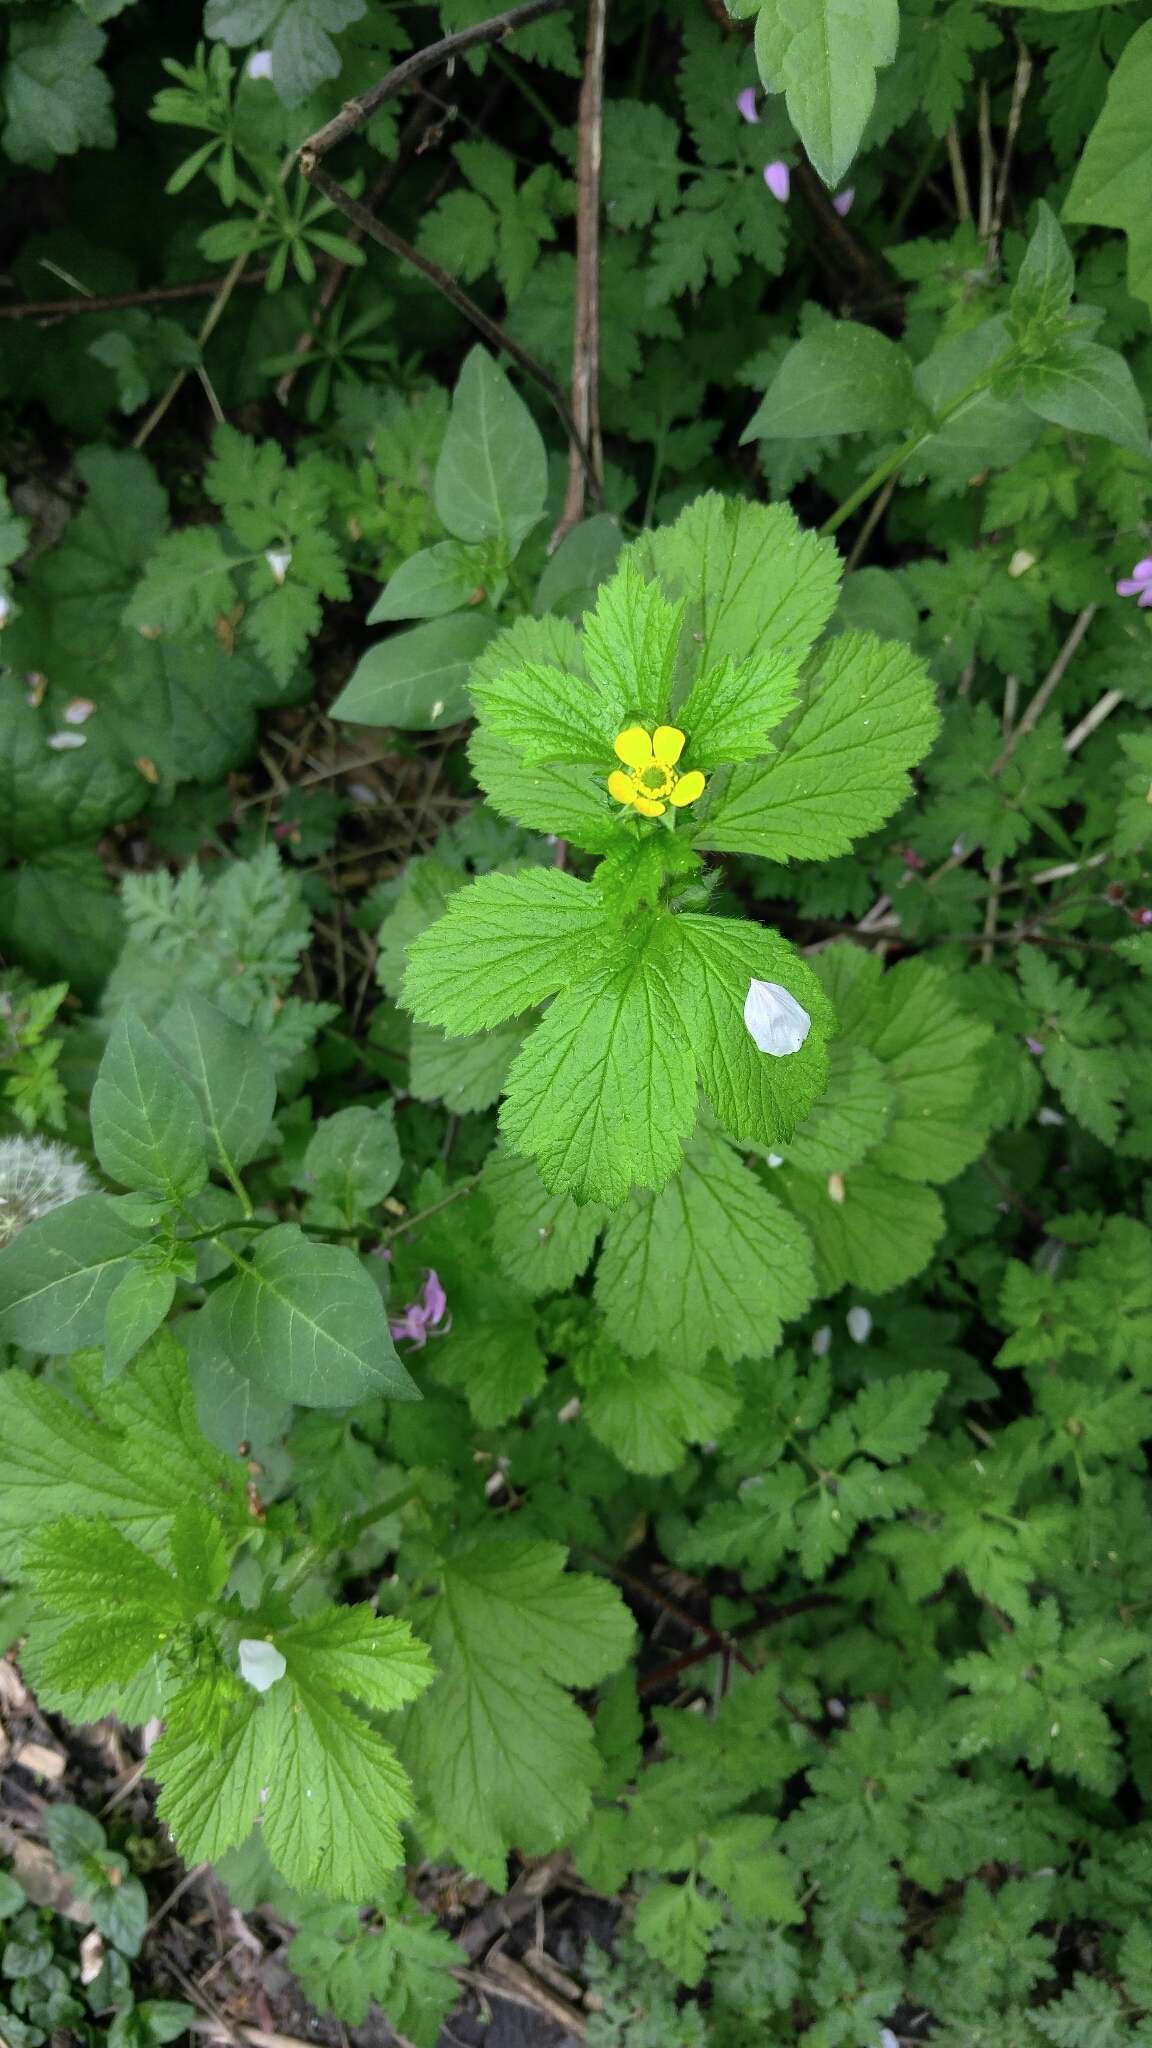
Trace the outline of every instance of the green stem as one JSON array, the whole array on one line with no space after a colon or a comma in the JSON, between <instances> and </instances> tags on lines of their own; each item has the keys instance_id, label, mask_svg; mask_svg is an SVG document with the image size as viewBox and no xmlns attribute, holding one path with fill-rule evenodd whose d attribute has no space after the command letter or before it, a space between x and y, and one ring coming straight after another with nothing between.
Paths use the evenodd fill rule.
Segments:
<instances>
[{"instance_id":1,"label":"green stem","mask_svg":"<svg viewBox=\"0 0 1152 2048\"><path fill-rule=\"evenodd\" d=\"M415 1482L411 1482L384 1501L345 1521L339 1532L340 1541L345 1548L350 1549L359 1538L376 1524L385 1520L419 1496L420 1489Z\"/></svg>"},{"instance_id":2,"label":"green stem","mask_svg":"<svg viewBox=\"0 0 1152 2048\"><path fill-rule=\"evenodd\" d=\"M979 378L964 390L933 419L918 430L873 469L862 483L819 528L820 537L830 536L877 490L900 471L924 443L940 430L967 405L990 388L993 381L1009 364L1015 351L1011 350L999 359Z\"/></svg>"}]
</instances>

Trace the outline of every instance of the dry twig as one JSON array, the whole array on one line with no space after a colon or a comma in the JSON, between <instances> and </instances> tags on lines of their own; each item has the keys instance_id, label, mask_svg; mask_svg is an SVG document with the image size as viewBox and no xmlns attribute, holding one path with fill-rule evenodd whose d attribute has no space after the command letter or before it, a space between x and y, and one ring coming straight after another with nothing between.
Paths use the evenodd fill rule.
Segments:
<instances>
[{"instance_id":1,"label":"dry twig","mask_svg":"<svg viewBox=\"0 0 1152 2048\"><path fill-rule=\"evenodd\" d=\"M600 199L603 134L603 87L607 0L589 0L586 50L579 109L578 182L576 249L577 267L570 408L578 438L570 441L568 482L563 512L550 540L553 551L583 516L586 488L591 488L598 503L601 497L602 453L599 411L599 323Z\"/></svg>"}]
</instances>

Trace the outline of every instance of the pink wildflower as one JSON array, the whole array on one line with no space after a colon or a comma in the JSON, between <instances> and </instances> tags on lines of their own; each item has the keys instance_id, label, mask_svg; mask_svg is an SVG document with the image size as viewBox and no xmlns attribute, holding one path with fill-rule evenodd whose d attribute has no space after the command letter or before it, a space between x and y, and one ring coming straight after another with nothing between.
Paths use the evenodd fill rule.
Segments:
<instances>
[{"instance_id":1,"label":"pink wildflower","mask_svg":"<svg viewBox=\"0 0 1152 2048\"><path fill-rule=\"evenodd\" d=\"M782 160L775 160L765 166L763 172L764 181L772 195L783 205L788 202L790 191L790 171L788 165Z\"/></svg>"},{"instance_id":2,"label":"pink wildflower","mask_svg":"<svg viewBox=\"0 0 1152 2048\"><path fill-rule=\"evenodd\" d=\"M451 1317L448 1311L446 1294L438 1275L434 1269L427 1269L419 1302L408 1305L397 1317L390 1318L389 1328L394 1341L409 1340L415 1348L423 1348L430 1334L445 1335L451 1328Z\"/></svg>"},{"instance_id":3,"label":"pink wildflower","mask_svg":"<svg viewBox=\"0 0 1152 2048\"><path fill-rule=\"evenodd\" d=\"M840 218L845 218L851 209L855 198L855 188L850 186L846 188L834 197L832 202L834 210Z\"/></svg>"},{"instance_id":4,"label":"pink wildflower","mask_svg":"<svg viewBox=\"0 0 1152 2048\"><path fill-rule=\"evenodd\" d=\"M736 104L743 119L750 124L758 124L758 115L756 110L757 90L755 86L747 86L737 95Z\"/></svg>"},{"instance_id":5,"label":"pink wildflower","mask_svg":"<svg viewBox=\"0 0 1152 2048\"><path fill-rule=\"evenodd\" d=\"M1124 597L1135 596L1141 609L1152 606L1152 557L1146 557L1136 563L1129 577L1121 579L1115 585L1117 594Z\"/></svg>"}]
</instances>

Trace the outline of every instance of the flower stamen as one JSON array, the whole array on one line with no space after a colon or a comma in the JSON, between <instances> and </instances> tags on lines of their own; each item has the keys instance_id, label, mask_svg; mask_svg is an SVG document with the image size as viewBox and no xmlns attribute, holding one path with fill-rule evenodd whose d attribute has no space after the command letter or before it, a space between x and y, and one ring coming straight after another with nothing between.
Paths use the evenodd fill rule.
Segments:
<instances>
[{"instance_id":1,"label":"flower stamen","mask_svg":"<svg viewBox=\"0 0 1152 2048\"><path fill-rule=\"evenodd\" d=\"M614 740L614 750L625 768L614 770L606 782L610 793L619 803L633 807L640 815L654 818L663 815L669 803L677 809L695 801L705 789L705 776L697 769L681 775L676 766L685 745L686 735L674 726L659 726L650 734L639 725L624 729Z\"/></svg>"}]
</instances>

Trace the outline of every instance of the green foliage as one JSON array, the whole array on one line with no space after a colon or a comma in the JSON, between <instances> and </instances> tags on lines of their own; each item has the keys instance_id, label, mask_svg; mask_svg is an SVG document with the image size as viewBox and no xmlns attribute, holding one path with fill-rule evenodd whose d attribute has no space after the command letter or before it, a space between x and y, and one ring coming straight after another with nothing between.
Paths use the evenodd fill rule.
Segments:
<instances>
[{"instance_id":1,"label":"green foliage","mask_svg":"<svg viewBox=\"0 0 1152 2048\"><path fill-rule=\"evenodd\" d=\"M575 2002L592 2048L1115 2047L1152 2038L1147 1483L1152 1414L1150 557L1148 24L1134 6L818 0L612 10L604 49L601 204L591 207L596 57L562 8L427 67L427 45L484 21L480 0L401 10L382 0L182 0L163 15L125 0L12 0L0 9L0 143L12 171L4 256L5 480L0 497L0 1645L62 1737L96 1719L163 1731L138 1749L153 1787L94 1819L46 1784L26 1820L105 1945L97 1977L74 1926L0 1875L0 2039L135 2048L187 2034L195 2016L149 1989L155 1915L186 1911L173 1859L211 1865L320 2010L427 2048L496 1975L472 1916L484 1893L573 1869L611 1956L555 1944L548 1896L520 1965ZM324 157L367 217L300 173L301 146L412 52L406 83Z\"/></svg>"}]
</instances>

